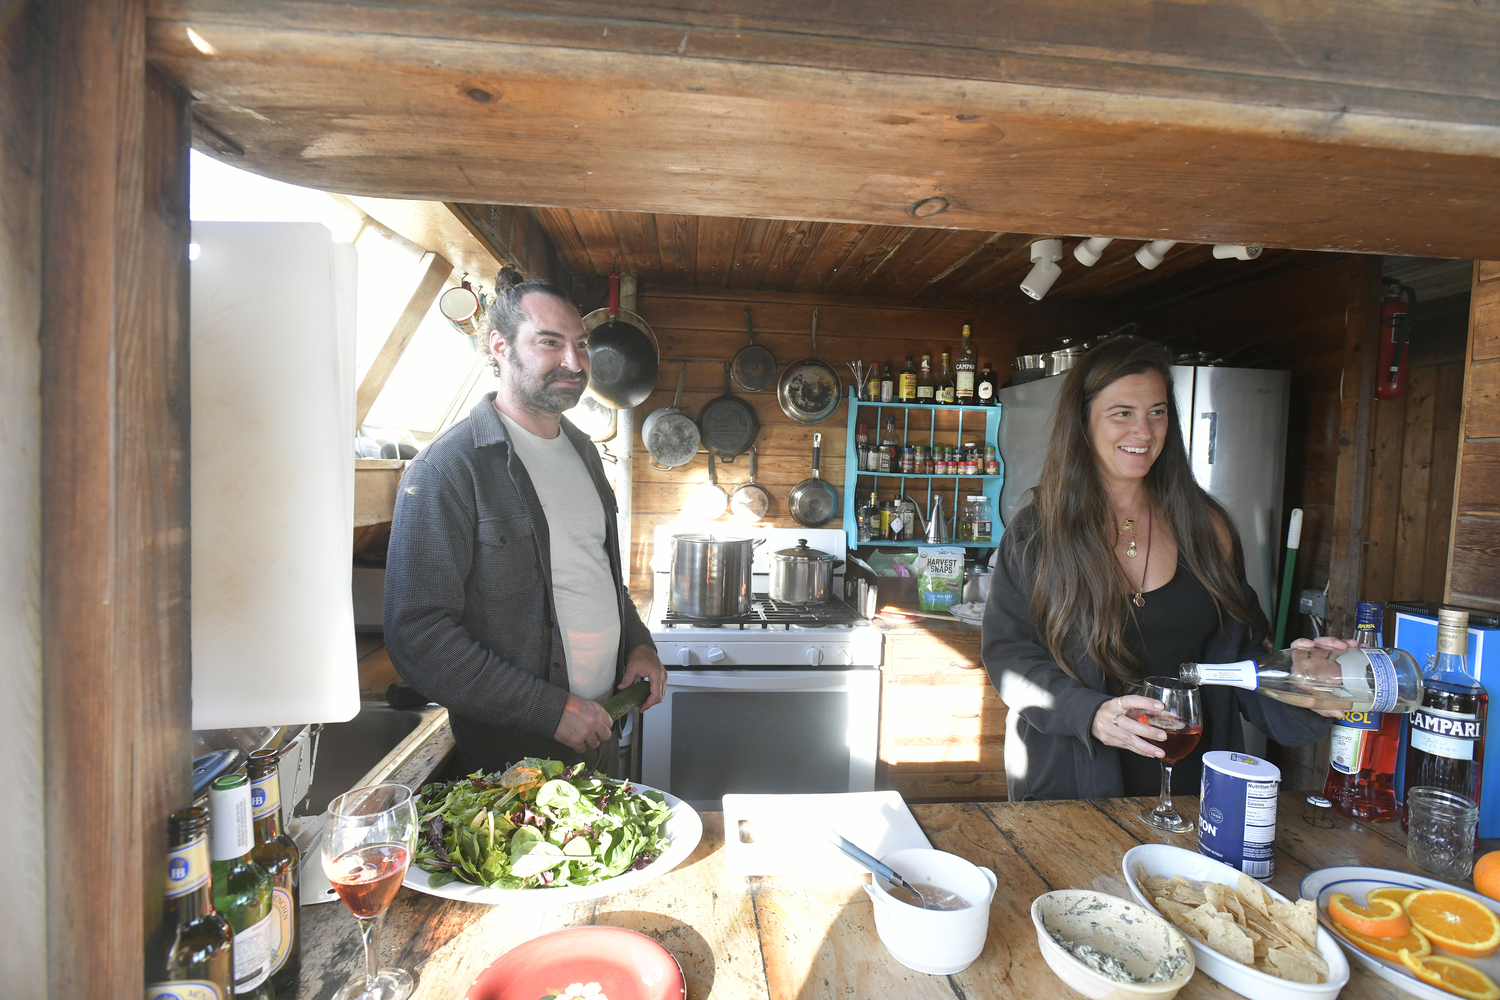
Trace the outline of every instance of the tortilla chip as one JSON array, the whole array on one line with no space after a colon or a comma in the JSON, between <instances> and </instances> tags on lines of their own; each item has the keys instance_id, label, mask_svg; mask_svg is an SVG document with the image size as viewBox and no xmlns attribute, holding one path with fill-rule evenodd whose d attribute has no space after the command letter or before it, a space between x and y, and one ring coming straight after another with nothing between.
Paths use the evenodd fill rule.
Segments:
<instances>
[{"instance_id":1,"label":"tortilla chip","mask_svg":"<svg viewBox=\"0 0 1500 1000\"><path fill-rule=\"evenodd\" d=\"M1281 901L1273 901L1270 908L1271 918L1294 933L1309 947L1316 950L1317 940L1317 910L1313 900L1301 899L1294 904Z\"/></svg>"},{"instance_id":2,"label":"tortilla chip","mask_svg":"<svg viewBox=\"0 0 1500 1000\"><path fill-rule=\"evenodd\" d=\"M1289 981L1314 984L1326 981L1327 968L1320 956L1310 954L1304 949L1283 947L1270 950L1265 961L1271 968L1272 974Z\"/></svg>"},{"instance_id":3,"label":"tortilla chip","mask_svg":"<svg viewBox=\"0 0 1500 1000\"><path fill-rule=\"evenodd\" d=\"M1235 923L1228 913L1220 913L1204 928L1207 946L1242 964L1249 965L1255 960L1253 943L1242 927Z\"/></svg>"},{"instance_id":4,"label":"tortilla chip","mask_svg":"<svg viewBox=\"0 0 1500 1000\"><path fill-rule=\"evenodd\" d=\"M1238 878L1236 890L1242 901L1264 915L1270 916L1269 906L1270 900L1263 886L1247 875L1241 873Z\"/></svg>"}]
</instances>

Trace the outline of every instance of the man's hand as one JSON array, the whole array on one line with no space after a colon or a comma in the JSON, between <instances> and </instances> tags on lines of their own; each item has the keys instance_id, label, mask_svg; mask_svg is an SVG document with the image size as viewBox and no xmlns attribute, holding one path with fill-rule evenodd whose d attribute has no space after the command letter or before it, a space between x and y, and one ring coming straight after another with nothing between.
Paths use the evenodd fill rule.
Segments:
<instances>
[{"instance_id":1,"label":"man's hand","mask_svg":"<svg viewBox=\"0 0 1500 1000\"><path fill-rule=\"evenodd\" d=\"M555 740L568 746L576 752L596 748L611 737L612 722L607 711L597 702L569 693L561 720L554 735Z\"/></svg>"},{"instance_id":2,"label":"man's hand","mask_svg":"<svg viewBox=\"0 0 1500 1000\"><path fill-rule=\"evenodd\" d=\"M636 648L628 655L624 677L617 690L624 690L641 678L647 679L650 683L650 695L643 705L642 710L648 709L659 703L663 699L666 676L666 671L657 653L652 647L643 645Z\"/></svg>"}]
</instances>

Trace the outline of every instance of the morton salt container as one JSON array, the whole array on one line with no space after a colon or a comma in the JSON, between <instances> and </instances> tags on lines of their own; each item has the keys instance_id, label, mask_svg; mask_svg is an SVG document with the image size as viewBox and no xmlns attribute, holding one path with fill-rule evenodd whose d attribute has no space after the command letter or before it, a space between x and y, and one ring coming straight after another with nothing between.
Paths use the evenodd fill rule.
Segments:
<instances>
[{"instance_id":1,"label":"morton salt container","mask_svg":"<svg viewBox=\"0 0 1500 1000\"><path fill-rule=\"evenodd\" d=\"M1229 751L1210 751L1203 756L1198 834L1198 852L1258 879L1265 880L1272 876L1277 798L1281 776L1278 767L1252 755Z\"/></svg>"}]
</instances>

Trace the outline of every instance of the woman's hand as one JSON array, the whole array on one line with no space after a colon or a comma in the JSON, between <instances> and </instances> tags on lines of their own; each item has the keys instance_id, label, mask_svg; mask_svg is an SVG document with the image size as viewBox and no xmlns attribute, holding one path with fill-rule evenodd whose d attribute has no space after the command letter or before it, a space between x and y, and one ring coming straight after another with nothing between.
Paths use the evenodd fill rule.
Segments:
<instances>
[{"instance_id":1,"label":"woman's hand","mask_svg":"<svg viewBox=\"0 0 1500 1000\"><path fill-rule=\"evenodd\" d=\"M1341 649L1353 647L1358 645L1357 641L1325 636L1315 639L1297 638L1292 641L1290 648L1297 649L1323 648L1328 649ZM1343 717L1344 711L1336 709L1313 710L1322 716L1335 719Z\"/></svg>"},{"instance_id":2,"label":"woman's hand","mask_svg":"<svg viewBox=\"0 0 1500 1000\"><path fill-rule=\"evenodd\" d=\"M1132 716L1147 712L1161 712L1164 707L1160 701L1142 696L1115 697L1103 703L1096 713L1091 726L1091 734L1103 744L1128 750L1138 755L1158 759L1164 755L1164 751L1150 741L1165 741L1166 733L1162 730L1135 720Z\"/></svg>"}]
</instances>

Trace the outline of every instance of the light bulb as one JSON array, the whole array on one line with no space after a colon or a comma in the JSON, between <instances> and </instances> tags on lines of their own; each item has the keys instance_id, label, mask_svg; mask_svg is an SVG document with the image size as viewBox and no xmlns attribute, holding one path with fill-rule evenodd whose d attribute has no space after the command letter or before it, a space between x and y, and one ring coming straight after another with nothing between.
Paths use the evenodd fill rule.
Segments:
<instances>
[{"instance_id":1,"label":"light bulb","mask_svg":"<svg viewBox=\"0 0 1500 1000\"><path fill-rule=\"evenodd\" d=\"M1212 253L1215 258L1222 259L1232 259L1249 260L1257 258L1262 251L1262 247L1254 246L1223 244L1218 244L1213 247Z\"/></svg>"},{"instance_id":2,"label":"light bulb","mask_svg":"<svg viewBox=\"0 0 1500 1000\"><path fill-rule=\"evenodd\" d=\"M1030 297L1039 301L1051 287L1061 272L1056 262L1062 258L1062 241L1058 239L1046 239L1036 241L1031 244L1030 259L1036 263L1020 286L1021 290Z\"/></svg>"},{"instance_id":3,"label":"light bulb","mask_svg":"<svg viewBox=\"0 0 1500 1000\"><path fill-rule=\"evenodd\" d=\"M1162 261L1165 254L1175 245L1176 241L1162 240L1156 240L1142 245L1135 254L1136 259L1141 266L1148 270L1154 270Z\"/></svg>"},{"instance_id":4,"label":"light bulb","mask_svg":"<svg viewBox=\"0 0 1500 1000\"><path fill-rule=\"evenodd\" d=\"M1085 266L1092 266L1098 262L1104 249L1114 240L1110 238L1095 237L1084 240L1075 246L1073 252L1076 259Z\"/></svg>"}]
</instances>

